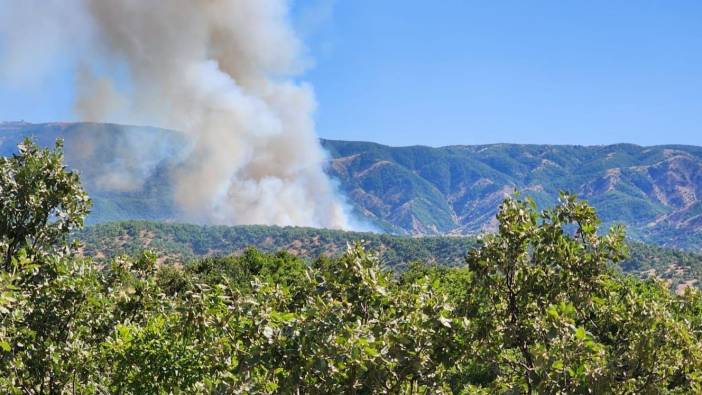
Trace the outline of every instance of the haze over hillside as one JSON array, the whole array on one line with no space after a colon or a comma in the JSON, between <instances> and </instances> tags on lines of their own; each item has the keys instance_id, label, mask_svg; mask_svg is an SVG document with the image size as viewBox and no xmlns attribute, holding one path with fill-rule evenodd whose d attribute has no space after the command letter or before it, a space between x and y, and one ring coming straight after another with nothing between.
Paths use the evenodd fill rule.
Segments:
<instances>
[{"instance_id":1,"label":"haze over hillside","mask_svg":"<svg viewBox=\"0 0 702 395\"><path fill-rule=\"evenodd\" d=\"M702 148L694 146L663 146L645 147L629 144L601 146L513 145L453 146L434 148L421 146L407 147L389 147L373 143L322 140L331 157L327 172L334 178L358 217L380 229L400 234L473 234L494 229L494 218L497 207L504 197L516 190L533 197L540 206L553 205L560 190L572 191L592 203L605 223L626 223L630 237L658 244L699 250L702 237ZM33 136L43 145L51 144L58 137L64 137L67 163L81 171L85 184L96 203L88 222L95 223L129 219L178 220L182 216L173 200L171 177L185 148L181 133L160 129L101 124L70 123L29 124L16 122L0 124L0 155L12 153L23 136ZM135 162L134 158L146 155L130 155L133 149L147 150L149 162ZM115 183L133 185L133 188L115 188Z\"/></svg>"}]
</instances>

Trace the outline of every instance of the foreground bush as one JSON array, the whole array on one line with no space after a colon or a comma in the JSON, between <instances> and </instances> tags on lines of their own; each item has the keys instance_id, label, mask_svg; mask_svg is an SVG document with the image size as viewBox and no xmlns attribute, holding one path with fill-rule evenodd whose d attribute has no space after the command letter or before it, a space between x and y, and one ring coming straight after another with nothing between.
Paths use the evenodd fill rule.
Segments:
<instances>
[{"instance_id":1,"label":"foreground bush","mask_svg":"<svg viewBox=\"0 0 702 395\"><path fill-rule=\"evenodd\" d=\"M417 264L400 274L384 270L377 256L355 243L338 259L321 258L310 264L286 253L264 254L252 249L239 256L202 259L183 266L159 266L148 252L139 258L120 257L100 268L65 245L66 225L40 248L27 241L10 250L15 231L2 230L0 242L8 259L0 274L0 393L23 394L66 393L514 393L701 393L702 376L702 298L696 290L677 297L656 281L645 282L618 274L609 269L626 255L620 228L600 236L596 214L588 205L564 194L558 207L539 213L531 202L508 198L498 211L499 231L467 254L465 268L430 267ZM20 153L28 163L47 153L32 148ZM21 188L24 181L9 175L1 181ZM38 230L56 219L46 219L44 223L31 222ZM66 177L60 167L48 177Z\"/></svg>"}]
</instances>

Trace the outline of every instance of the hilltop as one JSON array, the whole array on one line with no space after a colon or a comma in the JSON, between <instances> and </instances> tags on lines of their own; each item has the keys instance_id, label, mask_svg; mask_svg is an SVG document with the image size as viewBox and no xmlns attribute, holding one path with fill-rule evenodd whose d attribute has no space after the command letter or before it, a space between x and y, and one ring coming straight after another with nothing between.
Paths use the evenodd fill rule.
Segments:
<instances>
[{"instance_id":1,"label":"hilltop","mask_svg":"<svg viewBox=\"0 0 702 395\"><path fill-rule=\"evenodd\" d=\"M285 251L295 256L311 260L321 256L336 257L344 253L349 245L360 241L370 250L378 252L383 267L401 271L406 269L413 261L440 267L464 267L466 252L479 246L481 241L474 237L448 236L432 236L416 237L310 228L251 225L233 226L207 226L141 221L127 221L90 226L74 235L85 243L83 253L102 261L121 255L138 256L142 251L149 250L157 254L163 262L181 264L206 256L238 255L250 247L269 253ZM657 277L663 279L673 290L681 291L688 286L699 286L702 279L702 255L638 243L629 242L630 257L620 264L620 270L640 278Z\"/></svg>"}]
</instances>

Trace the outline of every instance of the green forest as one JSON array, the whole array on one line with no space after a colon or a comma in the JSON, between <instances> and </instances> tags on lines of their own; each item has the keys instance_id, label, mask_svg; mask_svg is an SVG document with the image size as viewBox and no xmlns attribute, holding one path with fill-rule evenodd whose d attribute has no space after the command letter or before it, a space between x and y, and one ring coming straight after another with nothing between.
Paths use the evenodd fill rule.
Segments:
<instances>
[{"instance_id":1,"label":"green forest","mask_svg":"<svg viewBox=\"0 0 702 395\"><path fill-rule=\"evenodd\" d=\"M116 238L80 230L92 204L77 175L64 166L61 141L52 149L40 148L26 139L17 153L0 161L0 394L105 394L277 393L286 394L589 393L702 393L702 294L693 286L676 293L658 276L642 279L641 273L682 257L692 263L698 258L627 242L622 226L603 230L592 206L565 192L553 207L539 211L533 201L514 196L503 201L497 213L498 231L478 239L388 239L339 238L343 233L328 234L325 239L297 236L297 251L290 252L289 243L271 242L267 251L222 244L224 237L208 240L210 231L160 239L153 251L130 247L131 238L109 245ZM118 232L119 226L102 228L103 235ZM124 253L109 253L114 245L125 247Z\"/></svg>"},{"instance_id":2,"label":"green forest","mask_svg":"<svg viewBox=\"0 0 702 395\"><path fill-rule=\"evenodd\" d=\"M378 254L382 267L403 272L413 263L451 267L464 265L466 252L480 244L479 238L462 236L436 236L416 237L364 232L352 232L328 229L252 225L230 226L204 226L187 224L146 221L123 221L90 226L74 233L73 237L83 243L82 253L92 257L98 262L107 261L121 255L138 256L146 249L158 255L159 262L172 264L209 256L240 254L250 246L268 253L285 251L309 261L321 256L336 257L346 251L347 243L362 242L365 248ZM628 240L629 255L612 267L641 278L655 276L664 280L670 289L680 293L688 286L698 286L702 275L702 255Z\"/></svg>"}]
</instances>

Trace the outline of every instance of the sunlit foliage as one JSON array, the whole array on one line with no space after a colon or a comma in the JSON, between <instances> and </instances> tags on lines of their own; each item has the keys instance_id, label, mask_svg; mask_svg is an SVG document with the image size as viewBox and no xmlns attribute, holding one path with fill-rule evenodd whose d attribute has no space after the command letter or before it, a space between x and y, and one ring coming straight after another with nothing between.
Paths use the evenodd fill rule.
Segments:
<instances>
[{"instance_id":1,"label":"sunlit foliage","mask_svg":"<svg viewBox=\"0 0 702 395\"><path fill-rule=\"evenodd\" d=\"M505 200L498 213L499 230L468 253L465 266L452 268L414 264L401 274L384 268L378 255L365 249L361 243L350 244L343 255L309 262L284 252L267 254L249 248L242 255L204 258L182 266L160 264L157 256L147 252L137 258L117 257L100 266L88 258L77 257L61 237L49 238L38 254L28 242L8 253L9 260L0 273L0 393L21 394L68 393L228 393L393 393L700 393L702 389L702 295L693 289L678 297L661 283L624 276L611 268L627 254L621 228L599 235L597 216L590 206L565 193L556 207L540 212L529 202L515 197ZM68 173L63 168L53 175L60 179ZM44 226L53 226L55 219L46 219ZM3 240L11 239L11 233L2 233Z\"/></svg>"}]
</instances>

